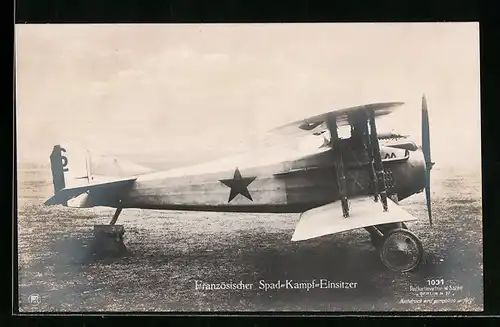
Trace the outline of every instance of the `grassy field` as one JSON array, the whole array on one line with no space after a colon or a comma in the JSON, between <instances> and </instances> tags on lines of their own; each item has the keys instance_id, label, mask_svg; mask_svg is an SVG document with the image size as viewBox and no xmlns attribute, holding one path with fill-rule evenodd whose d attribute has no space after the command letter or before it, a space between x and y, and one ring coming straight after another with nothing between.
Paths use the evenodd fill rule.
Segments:
<instances>
[{"instance_id":1,"label":"grassy field","mask_svg":"<svg viewBox=\"0 0 500 327\"><path fill-rule=\"evenodd\" d=\"M407 226L420 237L426 250L425 262L417 272L402 274L390 272L382 266L366 232L357 230L297 243L289 242L299 215L198 213L134 210L124 210L119 221L126 229L125 242L130 253L120 258L97 259L91 253L92 225L108 223L113 211L105 208L77 209L58 207L43 207L42 202L52 194L51 173L46 168L22 167L18 170L18 239L19 303L21 312L140 311L271 311L275 310L312 311L406 310L429 311L456 310L483 310L483 291L481 188L480 176L458 171L433 170L433 210L434 224L431 228L427 220L424 196L420 194L401 202L401 206L420 219ZM355 289L270 290L266 292L258 289L259 281L275 282L288 280L305 281L322 278L332 281L350 281L358 283ZM424 298L449 299L455 303L408 303L404 300L420 299L411 288L426 287L429 279L443 279L447 285L454 285L462 288L446 297L429 296ZM252 290L195 290L195 280L211 283L241 281L254 284ZM41 303L35 306L28 302L29 294L41 295Z\"/></svg>"}]
</instances>

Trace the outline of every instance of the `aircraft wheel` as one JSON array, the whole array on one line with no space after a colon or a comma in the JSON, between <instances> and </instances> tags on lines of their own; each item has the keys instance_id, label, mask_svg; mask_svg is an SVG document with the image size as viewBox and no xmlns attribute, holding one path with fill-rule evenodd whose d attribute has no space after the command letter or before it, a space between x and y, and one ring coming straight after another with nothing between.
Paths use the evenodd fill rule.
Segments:
<instances>
[{"instance_id":1,"label":"aircraft wheel","mask_svg":"<svg viewBox=\"0 0 500 327\"><path fill-rule=\"evenodd\" d=\"M384 236L380 236L372 234L370 235L372 244L376 249L380 249L379 248L382 243L384 239ZM377 227L381 233L385 235L390 231L398 228L397 225L392 224L389 224L385 225L381 225L377 226ZM405 230L409 229L408 228L407 225L403 222L401 224L401 228Z\"/></svg>"},{"instance_id":2,"label":"aircraft wheel","mask_svg":"<svg viewBox=\"0 0 500 327\"><path fill-rule=\"evenodd\" d=\"M382 237L382 241L378 247L380 257L384 265L391 270L399 272L407 272L416 269L422 261L423 257L423 246L417 236L408 230L400 228L391 230Z\"/></svg>"},{"instance_id":3,"label":"aircraft wheel","mask_svg":"<svg viewBox=\"0 0 500 327\"><path fill-rule=\"evenodd\" d=\"M390 231L394 229L402 228L403 229L408 229L406 224L403 222L401 222L399 226L399 223L391 223L387 224L377 225L377 227L384 235Z\"/></svg>"}]
</instances>

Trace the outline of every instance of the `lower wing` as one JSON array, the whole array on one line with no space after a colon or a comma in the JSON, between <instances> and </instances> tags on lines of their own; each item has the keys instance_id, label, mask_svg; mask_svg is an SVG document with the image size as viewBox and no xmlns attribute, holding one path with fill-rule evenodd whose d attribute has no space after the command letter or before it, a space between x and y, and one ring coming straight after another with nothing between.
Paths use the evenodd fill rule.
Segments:
<instances>
[{"instance_id":1,"label":"lower wing","mask_svg":"<svg viewBox=\"0 0 500 327\"><path fill-rule=\"evenodd\" d=\"M417 220L417 218L408 213L388 198L388 210L384 212L380 202L376 202L370 197L350 199L349 217L343 217L340 201L332 203L306 211L302 214L292 237L292 241L298 241L310 239L326 235L333 234L349 230L382 224Z\"/></svg>"}]
</instances>

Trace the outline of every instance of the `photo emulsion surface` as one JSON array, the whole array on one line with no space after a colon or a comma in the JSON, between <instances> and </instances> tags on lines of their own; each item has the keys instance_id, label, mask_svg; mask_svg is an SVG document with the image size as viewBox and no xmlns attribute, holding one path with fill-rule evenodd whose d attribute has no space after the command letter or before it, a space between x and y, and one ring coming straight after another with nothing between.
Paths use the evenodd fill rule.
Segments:
<instances>
[{"instance_id":1,"label":"photo emulsion surface","mask_svg":"<svg viewBox=\"0 0 500 327\"><path fill-rule=\"evenodd\" d=\"M319 311L483 311L483 272L479 55L479 27L477 23L369 24L20 25L16 25L17 232L19 311L24 312Z\"/></svg>"}]
</instances>

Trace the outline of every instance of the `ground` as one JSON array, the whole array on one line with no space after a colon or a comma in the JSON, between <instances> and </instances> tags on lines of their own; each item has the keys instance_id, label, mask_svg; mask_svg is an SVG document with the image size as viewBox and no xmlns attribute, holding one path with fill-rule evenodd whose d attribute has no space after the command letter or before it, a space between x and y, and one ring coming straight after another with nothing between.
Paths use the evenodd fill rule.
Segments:
<instances>
[{"instance_id":1,"label":"ground","mask_svg":"<svg viewBox=\"0 0 500 327\"><path fill-rule=\"evenodd\" d=\"M421 239L425 249L425 261L417 272L401 274L389 271L382 266L365 230L355 230L302 242L290 242L299 214L244 214L153 211L129 209L122 212L118 223L125 226L125 241L129 253L119 258L98 258L90 253L94 224L107 224L113 213L112 209L103 208L81 209L46 207L41 204L52 194L51 173L45 168L21 167L18 171L18 230L19 306L21 312L139 311L368 311L416 310L420 311L483 310L482 219L480 174L433 168L432 197L434 224L429 227L423 193L401 201L401 206L420 219L406 225ZM268 283L290 280L304 282L325 279L334 282L355 282L357 287L348 289L284 289L266 291L259 289L260 281ZM195 287L196 281L208 283L252 283L252 289L200 290ZM426 287L442 279L446 287L457 287L448 294L420 294L418 287ZM30 294L39 294L40 302L36 305L29 302Z\"/></svg>"}]
</instances>

